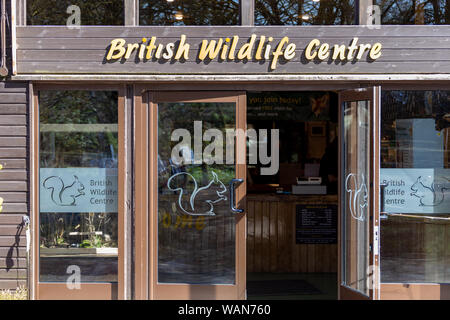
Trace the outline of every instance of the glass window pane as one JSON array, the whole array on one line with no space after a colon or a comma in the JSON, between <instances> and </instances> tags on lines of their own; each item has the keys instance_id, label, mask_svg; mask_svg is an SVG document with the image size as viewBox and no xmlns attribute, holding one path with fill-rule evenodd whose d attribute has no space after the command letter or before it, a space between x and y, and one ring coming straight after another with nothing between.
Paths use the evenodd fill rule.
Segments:
<instances>
[{"instance_id":1,"label":"glass window pane","mask_svg":"<svg viewBox=\"0 0 450 320\"><path fill-rule=\"evenodd\" d=\"M345 25L354 24L355 14L355 7L354 0L322 0L320 1L310 0L255 0L255 24L258 25Z\"/></svg>"},{"instance_id":2,"label":"glass window pane","mask_svg":"<svg viewBox=\"0 0 450 320\"><path fill-rule=\"evenodd\" d=\"M124 25L124 0L61 0L27 0L27 25L59 25L76 24L78 15L80 20L80 25Z\"/></svg>"},{"instance_id":3,"label":"glass window pane","mask_svg":"<svg viewBox=\"0 0 450 320\"><path fill-rule=\"evenodd\" d=\"M399 25L429 25L450 24L450 0L376 0L373 2L380 7L381 17L381 24Z\"/></svg>"},{"instance_id":4,"label":"glass window pane","mask_svg":"<svg viewBox=\"0 0 450 320\"><path fill-rule=\"evenodd\" d=\"M382 91L381 130L381 181L388 185L385 189L385 210L388 214L386 219L381 220L381 282L426 283L450 283L450 277L450 183L450 91Z\"/></svg>"},{"instance_id":5,"label":"glass window pane","mask_svg":"<svg viewBox=\"0 0 450 320\"><path fill-rule=\"evenodd\" d=\"M217 154L206 148L211 142L202 142L203 132L214 133L213 139L225 139L227 129L235 129L235 103L159 103L158 108L158 187L158 283L215 284L235 284L235 215L230 211L228 186L235 175L235 164L221 164L219 160L212 158ZM197 161L197 149L194 139L200 142L203 151L203 160ZM181 142L174 136L189 133L189 138L184 136ZM182 160L175 158L174 154L182 154Z\"/></svg>"},{"instance_id":6,"label":"glass window pane","mask_svg":"<svg viewBox=\"0 0 450 320\"><path fill-rule=\"evenodd\" d=\"M368 188L368 184L370 180L370 148L371 144L370 137L370 105L369 101L344 102L343 107L344 130L343 141L343 155L344 183L343 187L344 193L343 210L343 232L344 264L343 273L344 285L363 293L369 296L369 290L367 283L369 260L369 209L368 205L370 202Z\"/></svg>"},{"instance_id":7,"label":"glass window pane","mask_svg":"<svg viewBox=\"0 0 450 320\"><path fill-rule=\"evenodd\" d=\"M165 25L169 26L192 25L239 25L240 21L240 9L239 0L174 0L170 1L164 0L139 0L139 6L140 25Z\"/></svg>"},{"instance_id":8,"label":"glass window pane","mask_svg":"<svg viewBox=\"0 0 450 320\"><path fill-rule=\"evenodd\" d=\"M66 282L69 276L79 272L82 282L116 282L118 269L118 187L117 183L118 145L118 92L108 91L39 91L40 165L40 212L39 216L40 266L40 282Z\"/></svg>"}]
</instances>

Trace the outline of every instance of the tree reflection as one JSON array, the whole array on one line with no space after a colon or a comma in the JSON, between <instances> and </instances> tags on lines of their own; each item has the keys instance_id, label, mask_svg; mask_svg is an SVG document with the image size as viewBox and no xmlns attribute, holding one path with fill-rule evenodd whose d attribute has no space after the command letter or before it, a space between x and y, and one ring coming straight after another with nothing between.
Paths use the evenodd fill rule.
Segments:
<instances>
[{"instance_id":1,"label":"tree reflection","mask_svg":"<svg viewBox=\"0 0 450 320\"><path fill-rule=\"evenodd\" d=\"M68 1L60 0L34 0L32 1L27 1L27 24L32 25L66 25L67 20L71 14L67 12L67 8L72 5L75 5L79 7L81 12L81 25L124 25L124 0L72 0Z\"/></svg>"},{"instance_id":2,"label":"tree reflection","mask_svg":"<svg viewBox=\"0 0 450 320\"><path fill-rule=\"evenodd\" d=\"M382 24L450 24L450 1L444 0L376 0L375 3L380 6L381 12L381 20Z\"/></svg>"},{"instance_id":3,"label":"tree reflection","mask_svg":"<svg viewBox=\"0 0 450 320\"><path fill-rule=\"evenodd\" d=\"M324 0L320 1L306 0L256 0L255 5L255 24L258 25L345 25L354 23L354 10L355 12L354 0Z\"/></svg>"},{"instance_id":4,"label":"tree reflection","mask_svg":"<svg viewBox=\"0 0 450 320\"><path fill-rule=\"evenodd\" d=\"M166 0L140 0L140 24L143 25L229 25L238 25L240 13L239 10L239 0L177 0L170 2Z\"/></svg>"}]
</instances>

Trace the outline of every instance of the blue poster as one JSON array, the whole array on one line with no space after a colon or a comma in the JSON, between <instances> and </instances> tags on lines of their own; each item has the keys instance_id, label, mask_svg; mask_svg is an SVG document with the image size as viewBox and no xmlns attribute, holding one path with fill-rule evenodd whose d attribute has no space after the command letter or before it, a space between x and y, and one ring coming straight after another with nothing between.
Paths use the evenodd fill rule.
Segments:
<instances>
[{"instance_id":1,"label":"blue poster","mask_svg":"<svg viewBox=\"0 0 450 320\"><path fill-rule=\"evenodd\" d=\"M105 212L110 213L118 211L118 189L117 168L40 168L40 212L53 212L57 213L62 212L76 213L87 212L100 213Z\"/></svg>"},{"instance_id":2,"label":"blue poster","mask_svg":"<svg viewBox=\"0 0 450 320\"><path fill-rule=\"evenodd\" d=\"M380 182L388 185L385 189L385 211L389 213L416 214L424 214L428 215L439 214L450 214L450 169L416 168L412 169L408 168L396 169L387 169L380 169Z\"/></svg>"}]
</instances>

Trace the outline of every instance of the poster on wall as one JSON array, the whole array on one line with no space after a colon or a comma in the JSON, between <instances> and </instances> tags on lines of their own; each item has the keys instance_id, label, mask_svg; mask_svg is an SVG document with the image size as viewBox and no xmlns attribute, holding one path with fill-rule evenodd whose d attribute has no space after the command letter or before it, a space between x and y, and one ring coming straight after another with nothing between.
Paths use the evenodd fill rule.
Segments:
<instances>
[{"instance_id":1,"label":"poster on wall","mask_svg":"<svg viewBox=\"0 0 450 320\"><path fill-rule=\"evenodd\" d=\"M333 244L337 243L337 205L317 205L309 204L307 205L296 205L296 244Z\"/></svg>"},{"instance_id":2,"label":"poster on wall","mask_svg":"<svg viewBox=\"0 0 450 320\"><path fill-rule=\"evenodd\" d=\"M40 168L40 211L50 213L64 213L62 212L77 213L86 212L101 213L105 212L110 213L118 212L118 191L117 168Z\"/></svg>"},{"instance_id":3,"label":"poster on wall","mask_svg":"<svg viewBox=\"0 0 450 320\"><path fill-rule=\"evenodd\" d=\"M385 211L389 213L416 214L446 214L450 213L450 169L416 168L384 168L380 170L380 179L381 183L386 184L385 193Z\"/></svg>"},{"instance_id":4,"label":"poster on wall","mask_svg":"<svg viewBox=\"0 0 450 320\"><path fill-rule=\"evenodd\" d=\"M330 120L330 100L334 98L329 93L319 92L247 92L247 117L251 120L272 120L275 118L282 120L311 121L325 121Z\"/></svg>"}]
</instances>

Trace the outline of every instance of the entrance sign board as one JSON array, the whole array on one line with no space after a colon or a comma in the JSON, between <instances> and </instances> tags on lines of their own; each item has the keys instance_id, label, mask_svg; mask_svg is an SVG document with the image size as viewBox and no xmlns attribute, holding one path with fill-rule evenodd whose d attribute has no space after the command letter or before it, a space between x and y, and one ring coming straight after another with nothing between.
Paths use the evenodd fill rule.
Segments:
<instances>
[{"instance_id":1,"label":"entrance sign board","mask_svg":"<svg viewBox=\"0 0 450 320\"><path fill-rule=\"evenodd\" d=\"M244 74L249 75L288 74L322 75L343 74L414 74L449 73L450 63L448 59L450 48L448 41L450 31L447 26L381 26L378 30L356 25L339 27L329 26L260 26L256 27L236 26L186 26L182 27L144 26L131 27L82 26L78 29L69 29L63 26L31 26L17 27L17 75L45 74L78 76L85 75L107 74L132 76L213 74L222 75Z\"/></svg>"},{"instance_id":2,"label":"entrance sign board","mask_svg":"<svg viewBox=\"0 0 450 320\"><path fill-rule=\"evenodd\" d=\"M72 213L84 213L88 212L99 213L112 213L118 211L118 191L117 168L40 168L40 212L55 213L67 212Z\"/></svg>"}]
</instances>

